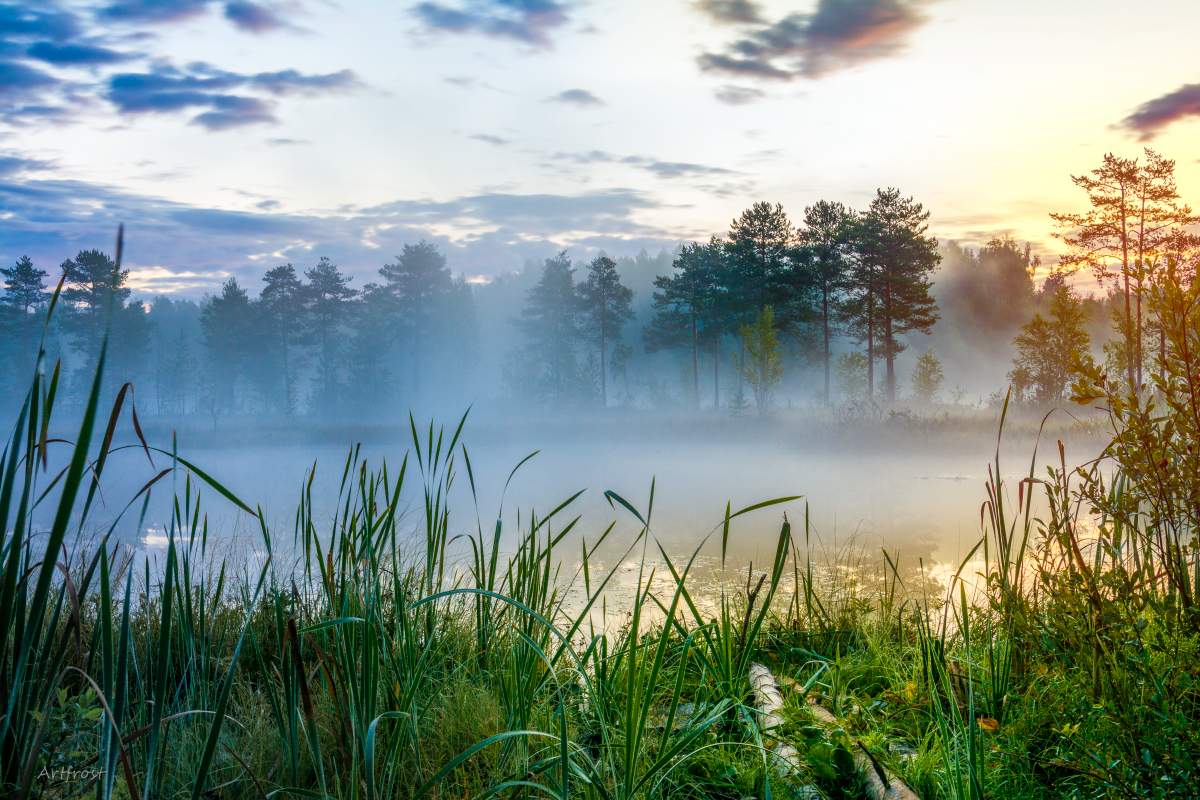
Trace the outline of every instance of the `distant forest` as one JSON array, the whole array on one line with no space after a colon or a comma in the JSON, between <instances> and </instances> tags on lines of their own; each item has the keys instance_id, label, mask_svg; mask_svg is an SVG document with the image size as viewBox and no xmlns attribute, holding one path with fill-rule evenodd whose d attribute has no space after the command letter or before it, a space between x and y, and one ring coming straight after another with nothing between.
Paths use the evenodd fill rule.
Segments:
<instances>
[{"instance_id":1,"label":"distant forest","mask_svg":"<svg viewBox=\"0 0 1200 800\"><path fill-rule=\"evenodd\" d=\"M217 294L198 301L159 296L147 301L132 297L126 271L101 250L83 250L52 271L23 257L2 270L0 384L8 394L25 385L51 291L61 274L62 297L47 333L51 358L62 357L64 395L80 398L79 383L90 374L106 331L110 331L110 392L127 380L135 384L140 412L169 418L309 415L335 419L388 420L412 409L485 400L503 409L718 409L734 413L826 405L987 402L1011 383L1019 400L1044 404L1063 400L1077 362L1098 357L1134 376L1134 355L1144 359L1140 293L1153 285L1152 269L1179 271L1194 263L1194 239L1180 232L1193 219L1174 191L1173 163L1148 150L1145 162L1108 156L1100 168L1073 181L1088 194L1091 210L1083 215L1052 215L1069 252L1041 284L1034 282L1041 263L1030 247L1000 236L977 250L939 242L928 233L929 211L896 189L880 189L866 209L820 200L792 220L780 204L755 203L733 220L727 234L654 255L575 262L568 251L478 286L453 275L444 253L425 240L408 245L369 282L359 286L331 260L273 266L254 287L229 279ZM1121 206L1129 217L1125 241L1104 239L1114 209L1104 201L1114 175L1155 194L1151 210L1167 221L1147 236L1145 204ZM1090 268L1106 292L1082 298L1068 286L1070 272Z\"/></svg>"}]
</instances>

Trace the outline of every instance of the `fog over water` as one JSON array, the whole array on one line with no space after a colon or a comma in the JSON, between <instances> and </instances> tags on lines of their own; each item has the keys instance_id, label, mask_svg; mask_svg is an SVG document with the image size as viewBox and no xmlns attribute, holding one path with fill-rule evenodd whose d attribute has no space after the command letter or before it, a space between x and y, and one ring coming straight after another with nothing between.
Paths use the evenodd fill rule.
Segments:
<instances>
[{"instance_id":1,"label":"fog over water","mask_svg":"<svg viewBox=\"0 0 1200 800\"><path fill-rule=\"evenodd\" d=\"M526 528L531 509L542 515L579 490L585 491L556 521L559 526L578 514L583 518L559 553L568 565L579 556L578 534L592 542L615 519L616 528L601 556L612 560L637 534L641 526L625 508L610 506L603 492L616 492L645 514L652 480L656 483L651 529L672 556L686 556L721 523L727 500L735 510L774 497L800 495L804 498L735 519L729 543L729 563L736 569L769 565L784 513L792 521L797 542L803 542L806 504L814 557L833 561L845 547L878 559L881 547L898 554L907 567L956 564L979 539L980 511L993 441L983 430L934 442L909 431L868 446L858 437L822 434L815 428L787 421L699 419L624 424L610 419L565 425L489 420L467 424L464 436L475 479L479 519L485 531L492 529L507 475L533 450L540 451L519 469L504 495L505 544L515 541L517 514ZM376 467L386 459L393 476L410 444L407 431L374 429L356 438L354 432L338 431L322 436L281 432L184 431L179 434L179 452L252 506L261 506L276 546L277 560L288 561L297 504L314 460L318 467L312 490L314 516L323 536L332 528L341 476L350 443L364 441L360 456ZM244 560L262 547L257 523L205 486L202 506L209 519L210 546ZM136 508L116 528L118 540L152 556L164 552L172 489L168 479L155 487L142 527L138 528ZM92 521L107 523L154 473L139 449L123 450L104 475L104 504ZM450 536L475 533L477 516L460 448L451 500ZM1002 448L1002 472L1015 508L1015 486L1028 472L1034 441L1028 435L1013 435ZM418 465L411 456L402 501L404 530L411 530L414 544L423 541L421 483ZM1073 461L1081 461L1096 449L1085 436L1067 447ZM1041 446L1038 471L1055 449L1051 440ZM174 487L182 492L182 470Z\"/></svg>"}]
</instances>

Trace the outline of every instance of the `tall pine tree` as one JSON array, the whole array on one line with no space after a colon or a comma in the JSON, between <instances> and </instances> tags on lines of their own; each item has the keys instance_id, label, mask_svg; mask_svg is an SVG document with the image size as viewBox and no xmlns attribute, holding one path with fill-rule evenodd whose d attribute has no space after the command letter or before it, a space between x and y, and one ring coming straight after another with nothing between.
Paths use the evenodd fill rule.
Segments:
<instances>
[{"instance_id":1,"label":"tall pine tree","mask_svg":"<svg viewBox=\"0 0 1200 800\"><path fill-rule=\"evenodd\" d=\"M936 303L930 293L930 277L940 260L936 239L927 235L929 213L911 197L903 197L897 188L879 189L866 214L855 228L856 264L851 273L852 300L846 307L849 319L861 338L867 342L868 391L874 393L874 360L881 357L885 363L885 395L890 403L896 395L895 357L906 348L899 336L911 332L928 333L938 318Z\"/></svg>"},{"instance_id":2,"label":"tall pine tree","mask_svg":"<svg viewBox=\"0 0 1200 800\"><path fill-rule=\"evenodd\" d=\"M622 284L614 261L601 254L588 265L586 278L578 288L581 310L581 320L584 330L598 349L599 357L601 407L608 408L608 395L607 391L609 348L619 343L624 324L634 316L631 308L632 290Z\"/></svg>"}]
</instances>

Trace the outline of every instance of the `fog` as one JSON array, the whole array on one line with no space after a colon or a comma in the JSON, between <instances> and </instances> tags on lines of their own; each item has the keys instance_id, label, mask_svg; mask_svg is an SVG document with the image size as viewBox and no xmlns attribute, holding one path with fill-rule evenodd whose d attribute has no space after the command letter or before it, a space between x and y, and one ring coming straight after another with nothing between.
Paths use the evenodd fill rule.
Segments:
<instances>
[{"instance_id":1,"label":"fog","mask_svg":"<svg viewBox=\"0 0 1200 800\"><path fill-rule=\"evenodd\" d=\"M654 483L653 532L671 553L686 554L720 524L724 511L787 495L804 498L737 520L729 554L737 564L767 564L784 513L820 553L897 551L909 563L953 564L977 542L984 483L1014 362L1014 336L1049 304L1049 290L1034 283L1039 258L1027 247L1003 238L975 251L925 235L921 205L883 190L862 215L836 204L817 204L794 228L781 207L758 203L735 220L727 237L665 251L576 261L565 251L488 281L468 283L436 246L416 241L377 269L378 280L358 282L329 258L265 268L256 286L231 281L205 297L134 297L120 268L101 251L83 251L67 263L62 305L46 330L46 371L62 363L54 434L71 439L107 333L102 409L123 398L113 444L124 446L107 464L91 533L104 529L170 459L160 451L152 466L138 442L181 454L262 513L277 542L289 541L300 492L314 463L313 503L318 520L332 520L348 448L357 445L370 465L398 468L411 444L410 424L453 427L467 414L451 506L453 535L493 524L511 469L531 453L502 498L508 536L535 510L542 514L581 490L568 515L583 515L577 534L594 538L614 519L616 552L640 527L626 510L605 500L611 490L646 512ZM1040 377L1014 395L1001 475L1013 487L1028 471L1038 424L1047 409L1065 403L1065 385ZM129 509L114 530L119 541L152 553L164 544L173 495L183 490L182 471L150 488L146 506ZM28 380L47 292L29 289L30 305L14 319L2 376L10 412ZM206 488L210 538L235 551L254 546L258 523ZM920 252L889 278L886 257L873 255L866 227L881 205ZM1080 462L1096 451L1087 422L1060 412L1043 438L1044 454L1063 436ZM1076 298L1094 332L1090 347L1098 354L1107 314L1103 301ZM888 280L906 288L902 306L878 310ZM409 523L418 526L419 483L410 457Z\"/></svg>"}]
</instances>

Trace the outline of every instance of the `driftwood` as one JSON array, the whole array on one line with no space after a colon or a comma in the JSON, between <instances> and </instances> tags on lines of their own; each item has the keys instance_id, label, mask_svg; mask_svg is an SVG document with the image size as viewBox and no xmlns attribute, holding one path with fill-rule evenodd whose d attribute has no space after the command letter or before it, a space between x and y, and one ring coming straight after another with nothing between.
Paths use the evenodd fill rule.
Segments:
<instances>
[{"instance_id":1,"label":"driftwood","mask_svg":"<svg viewBox=\"0 0 1200 800\"><path fill-rule=\"evenodd\" d=\"M856 772L862 781L869 800L921 800L918 796L898 777L875 759L860 742L856 742L856 747L852 755ZM749 670L750 683L754 691L762 729L766 731L782 725L783 720L779 713L783 703L782 695L774 677L768 668L760 664L752 664ZM799 754L790 744L780 741L773 751L777 758L777 768L782 772L794 771L799 765ZM831 712L810 700L810 710L818 722L825 726L837 725L837 720Z\"/></svg>"},{"instance_id":2,"label":"driftwood","mask_svg":"<svg viewBox=\"0 0 1200 800\"><path fill-rule=\"evenodd\" d=\"M784 721L780 713L783 706L783 698L777 683L769 669L763 665L755 663L749 666L749 680L754 693L760 728L768 738L766 745L772 754L776 771L783 776L794 774L799 768L800 756L795 747L788 742L778 737L776 729L783 727Z\"/></svg>"}]
</instances>

